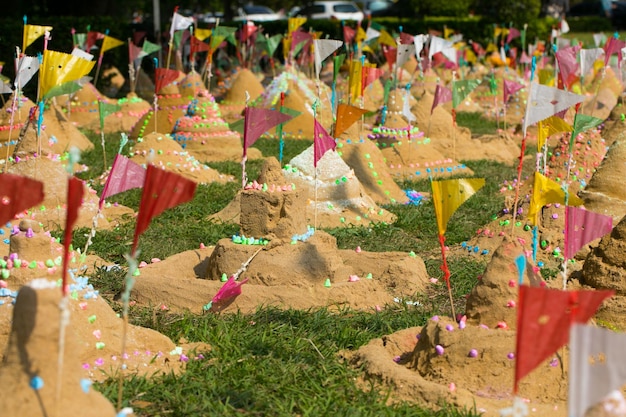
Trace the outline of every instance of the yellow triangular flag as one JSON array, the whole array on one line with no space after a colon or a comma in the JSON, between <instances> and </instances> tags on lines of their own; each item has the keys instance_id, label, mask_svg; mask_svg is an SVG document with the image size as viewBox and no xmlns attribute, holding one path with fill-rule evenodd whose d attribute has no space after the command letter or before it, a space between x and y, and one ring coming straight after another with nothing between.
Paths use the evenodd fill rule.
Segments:
<instances>
[{"instance_id":1,"label":"yellow triangular flag","mask_svg":"<svg viewBox=\"0 0 626 417\"><path fill-rule=\"evenodd\" d=\"M355 36L355 40L358 44L366 39L366 33L362 28L360 25L357 28L357 30Z\"/></svg>"},{"instance_id":2,"label":"yellow triangular flag","mask_svg":"<svg viewBox=\"0 0 626 417\"><path fill-rule=\"evenodd\" d=\"M381 30L378 39L378 43L382 45L382 44L393 47L397 47L397 43L395 39L385 30Z\"/></svg>"},{"instance_id":3,"label":"yellow triangular flag","mask_svg":"<svg viewBox=\"0 0 626 417\"><path fill-rule=\"evenodd\" d=\"M450 29L446 27L444 27L444 37L445 39L449 39L449 37L453 35L455 31L454 29Z\"/></svg>"},{"instance_id":4,"label":"yellow triangular flag","mask_svg":"<svg viewBox=\"0 0 626 417\"><path fill-rule=\"evenodd\" d=\"M42 64L39 72L40 82L40 98L44 98L53 87L58 86L70 81L75 81L88 74L94 66L95 62L84 59L77 56L57 51L45 50L43 56Z\"/></svg>"},{"instance_id":5,"label":"yellow triangular flag","mask_svg":"<svg viewBox=\"0 0 626 417\"><path fill-rule=\"evenodd\" d=\"M489 43L485 51L487 53L498 52L498 47L493 43Z\"/></svg>"},{"instance_id":6,"label":"yellow triangular flag","mask_svg":"<svg viewBox=\"0 0 626 417\"><path fill-rule=\"evenodd\" d=\"M538 225L538 217L542 207L548 204L555 203L565 204L565 191L561 188L560 184L546 177L538 172L535 173L533 188L528 215L529 221L534 225ZM579 206L583 204L583 202L579 197L574 194L569 194L568 197L567 205L574 206Z\"/></svg>"},{"instance_id":7,"label":"yellow triangular flag","mask_svg":"<svg viewBox=\"0 0 626 417\"><path fill-rule=\"evenodd\" d=\"M542 121L538 122L538 135L537 150L541 152L544 146L545 142L551 135L562 132L569 132L573 131L573 127L559 117L555 116L551 116L551 117Z\"/></svg>"},{"instance_id":8,"label":"yellow triangular flag","mask_svg":"<svg viewBox=\"0 0 626 417\"><path fill-rule=\"evenodd\" d=\"M304 17L292 17L288 19L288 34L289 36L306 22L308 20Z\"/></svg>"},{"instance_id":9,"label":"yellow triangular flag","mask_svg":"<svg viewBox=\"0 0 626 417\"><path fill-rule=\"evenodd\" d=\"M472 179L458 179L431 181L432 191L432 198L437 219L437 223L440 237L444 235L446 231L448 221L457 209L468 199L484 186L485 182L485 178L476 178Z\"/></svg>"},{"instance_id":10,"label":"yellow triangular flag","mask_svg":"<svg viewBox=\"0 0 626 417\"><path fill-rule=\"evenodd\" d=\"M350 61L349 72L349 90L350 96L353 100L361 96L362 76L362 65L360 60L355 59Z\"/></svg>"},{"instance_id":11,"label":"yellow triangular flag","mask_svg":"<svg viewBox=\"0 0 626 417\"><path fill-rule=\"evenodd\" d=\"M498 38L502 33L502 28L498 27L495 27L494 30L494 38Z\"/></svg>"},{"instance_id":12,"label":"yellow triangular flag","mask_svg":"<svg viewBox=\"0 0 626 417\"><path fill-rule=\"evenodd\" d=\"M554 71L550 69L540 69L538 72L538 78L539 84L552 87L554 86Z\"/></svg>"},{"instance_id":13,"label":"yellow triangular flag","mask_svg":"<svg viewBox=\"0 0 626 417\"><path fill-rule=\"evenodd\" d=\"M32 25L26 24L24 26L23 41L23 45L22 52L37 39L43 35L46 31L50 32L54 28L51 26L46 26Z\"/></svg>"},{"instance_id":14,"label":"yellow triangular flag","mask_svg":"<svg viewBox=\"0 0 626 417\"><path fill-rule=\"evenodd\" d=\"M194 36L201 41L203 41L210 37L212 33L211 29L198 28L194 30Z\"/></svg>"},{"instance_id":15,"label":"yellow triangular flag","mask_svg":"<svg viewBox=\"0 0 626 417\"><path fill-rule=\"evenodd\" d=\"M364 52L366 52L374 54L375 53L373 49L368 45L365 45L364 47L363 45L362 52L366 53Z\"/></svg>"},{"instance_id":16,"label":"yellow triangular flag","mask_svg":"<svg viewBox=\"0 0 626 417\"><path fill-rule=\"evenodd\" d=\"M105 35L101 48L101 54L109 50L122 45L124 44L124 42L113 37L106 35Z\"/></svg>"}]
</instances>

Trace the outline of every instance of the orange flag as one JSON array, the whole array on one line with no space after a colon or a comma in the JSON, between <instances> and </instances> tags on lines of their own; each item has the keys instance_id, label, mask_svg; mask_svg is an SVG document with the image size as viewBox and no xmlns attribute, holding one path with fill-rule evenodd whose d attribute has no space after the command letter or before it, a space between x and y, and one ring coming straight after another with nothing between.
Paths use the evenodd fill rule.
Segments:
<instances>
[{"instance_id":1,"label":"orange flag","mask_svg":"<svg viewBox=\"0 0 626 417\"><path fill-rule=\"evenodd\" d=\"M360 119L363 114L367 113L367 110L363 109L350 105L342 103L338 105L337 112L337 118L335 126L334 135L336 137L338 137L354 123L359 119Z\"/></svg>"}]
</instances>

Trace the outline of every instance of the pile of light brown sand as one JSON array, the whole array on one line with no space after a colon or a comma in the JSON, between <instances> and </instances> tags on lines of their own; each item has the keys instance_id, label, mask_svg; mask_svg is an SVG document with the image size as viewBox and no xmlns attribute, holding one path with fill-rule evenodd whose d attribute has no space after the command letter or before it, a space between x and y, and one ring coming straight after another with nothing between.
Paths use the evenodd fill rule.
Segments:
<instances>
[{"instance_id":1,"label":"pile of light brown sand","mask_svg":"<svg viewBox=\"0 0 626 417\"><path fill-rule=\"evenodd\" d=\"M69 120L79 127L86 127L95 123L99 124L99 110L98 101L110 104L115 103L115 100L111 99L100 92L96 88L92 83L86 83L82 88L75 93L58 97L57 101L67 114Z\"/></svg>"},{"instance_id":2,"label":"pile of light brown sand","mask_svg":"<svg viewBox=\"0 0 626 417\"><path fill-rule=\"evenodd\" d=\"M231 122L240 119L245 106L247 97L250 102L257 100L265 90L257 75L247 68L241 68L231 78L225 95L219 104L219 108L225 120Z\"/></svg>"},{"instance_id":3,"label":"pile of light brown sand","mask_svg":"<svg viewBox=\"0 0 626 417\"><path fill-rule=\"evenodd\" d=\"M117 104L121 106L121 110L108 115L104 120L104 133L129 132L136 124L151 108L151 103L140 98L135 94L129 93L126 98L117 99ZM99 117L83 127L95 132L100 133L100 120Z\"/></svg>"}]
</instances>

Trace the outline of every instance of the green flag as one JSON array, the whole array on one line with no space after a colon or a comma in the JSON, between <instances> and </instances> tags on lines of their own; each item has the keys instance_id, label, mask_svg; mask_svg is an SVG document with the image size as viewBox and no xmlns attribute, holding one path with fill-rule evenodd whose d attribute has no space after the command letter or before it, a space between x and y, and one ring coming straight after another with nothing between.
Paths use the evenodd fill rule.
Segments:
<instances>
[{"instance_id":1,"label":"green flag","mask_svg":"<svg viewBox=\"0 0 626 417\"><path fill-rule=\"evenodd\" d=\"M604 120L588 115L580 114L576 114L574 120L574 124L572 133L570 139L569 147L569 151L571 154L577 135L585 131L595 127L602 123Z\"/></svg>"},{"instance_id":2,"label":"green flag","mask_svg":"<svg viewBox=\"0 0 626 417\"><path fill-rule=\"evenodd\" d=\"M107 116L116 112L120 111L122 107L118 104L114 104L106 103L100 100L98 103L100 122L100 127L102 131L104 128L104 121Z\"/></svg>"},{"instance_id":3,"label":"green flag","mask_svg":"<svg viewBox=\"0 0 626 417\"><path fill-rule=\"evenodd\" d=\"M461 102L481 83L481 80L472 79L470 80L466 80L454 81L452 85L452 100L453 108L456 109Z\"/></svg>"}]
</instances>

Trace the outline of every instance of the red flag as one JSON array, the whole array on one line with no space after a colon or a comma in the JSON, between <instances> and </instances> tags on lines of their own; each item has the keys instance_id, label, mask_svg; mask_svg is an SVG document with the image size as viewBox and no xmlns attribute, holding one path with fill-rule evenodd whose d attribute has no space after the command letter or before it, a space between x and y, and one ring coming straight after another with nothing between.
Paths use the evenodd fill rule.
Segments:
<instances>
[{"instance_id":1,"label":"red flag","mask_svg":"<svg viewBox=\"0 0 626 417\"><path fill-rule=\"evenodd\" d=\"M584 323L592 317L603 300L613 295L613 291L582 290L578 291L564 291L539 287L519 286L518 307L514 393L518 392L519 381L528 374L557 350L568 342L570 326L575 323Z\"/></svg>"},{"instance_id":2,"label":"red flag","mask_svg":"<svg viewBox=\"0 0 626 417\"><path fill-rule=\"evenodd\" d=\"M376 68L367 66L363 66L362 69L362 91L375 80L382 77L384 73L384 70L380 68Z\"/></svg>"},{"instance_id":3,"label":"red flag","mask_svg":"<svg viewBox=\"0 0 626 417\"><path fill-rule=\"evenodd\" d=\"M142 48L137 46L131 42L129 42L129 62L131 63L135 61L139 56L139 55L142 51Z\"/></svg>"},{"instance_id":4,"label":"red flag","mask_svg":"<svg viewBox=\"0 0 626 417\"><path fill-rule=\"evenodd\" d=\"M206 43L200 40L194 36L190 36L190 54L193 55L198 52L210 51L209 50L209 45Z\"/></svg>"},{"instance_id":5,"label":"red flag","mask_svg":"<svg viewBox=\"0 0 626 417\"><path fill-rule=\"evenodd\" d=\"M177 79L179 75L179 71L171 69L163 68L155 68L155 93L158 94L160 90L173 82Z\"/></svg>"},{"instance_id":6,"label":"red flag","mask_svg":"<svg viewBox=\"0 0 626 417\"><path fill-rule=\"evenodd\" d=\"M43 201L44 197L43 183L26 177L5 173L0 175L0 225L3 225L14 218L15 215Z\"/></svg>"},{"instance_id":7,"label":"red flag","mask_svg":"<svg viewBox=\"0 0 626 417\"><path fill-rule=\"evenodd\" d=\"M239 34L240 40L241 42L245 42L256 33L258 28L253 22L249 21L242 26L242 27ZM254 39L251 40L254 42Z\"/></svg>"},{"instance_id":8,"label":"red flag","mask_svg":"<svg viewBox=\"0 0 626 417\"><path fill-rule=\"evenodd\" d=\"M414 42L414 36L404 32L401 32L399 37L400 39L400 44L409 45L413 44Z\"/></svg>"},{"instance_id":9,"label":"red flag","mask_svg":"<svg viewBox=\"0 0 626 417\"><path fill-rule=\"evenodd\" d=\"M336 146L335 140L330 136L319 122L315 118L314 123L314 167L317 167L317 163L327 151L331 150L335 150Z\"/></svg>"},{"instance_id":10,"label":"red flag","mask_svg":"<svg viewBox=\"0 0 626 417\"><path fill-rule=\"evenodd\" d=\"M452 101L452 94L451 90L444 86L438 84L436 87L433 103L431 110L431 115L436 107L441 104Z\"/></svg>"},{"instance_id":11,"label":"red flag","mask_svg":"<svg viewBox=\"0 0 626 417\"><path fill-rule=\"evenodd\" d=\"M143 39L147 36L147 32L145 31L135 31L137 32L133 32L133 39L132 43L135 45L139 45Z\"/></svg>"},{"instance_id":12,"label":"red flag","mask_svg":"<svg viewBox=\"0 0 626 417\"><path fill-rule=\"evenodd\" d=\"M509 97L524 87L523 85L514 81L504 79L503 83L504 103L506 104L508 101Z\"/></svg>"},{"instance_id":13,"label":"red flag","mask_svg":"<svg viewBox=\"0 0 626 417\"><path fill-rule=\"evenodd\" d=\"M608 66L608 63L612 54L618 53L618 66L622 59L622 54L621 50L626 44L626 42L620 40L612 36L607 40L607 41L604 47L605 55L605 67Z\"/></svg>"},{"instance_id":14,"label":"red flag","mask_svg":"<svg viewBox=\"0 0 626 417\"><path fill-rule=\"evenodd\" d=\"M300 50L305 51L309 51L313 38L311 33L300 30L297 30L292 33L291 51L293 52L298 46L298 45L302 44Z\"/></svg>"},{"instance_id":15,"label":"red flag","mask_svg":"<svg viewBox=\"0 0 626 417\"><path fill-rule=\"evenodd\" d=\"M89 31L87 34L86 42L85 47L87 52L90 52L91 48L95 45L97 40L99 40L104 39L105 35L102 33L95 31Z\"/></svg>"},{"instance_id":16,"label":"red flag","mask_svg":"<svg viewBox=\"0 0 626 417\"><path fill-rule=\"evenodd\" d=\"M343 25L343 29L344 43L349 44L353 42L356 34L356 30L346 25Z\"/></svg>"},{"instance_id":17,"label":"red flag","mask_svg":"<svg viewBox=\"0 0 626 417\"><path fill-rule=\"evenodd\" d=\"M160 169L153 166L149 165L146 171L146 175L141 199L139 209L132 247L132 255L135 256L139 236L147 229L152 219L160 214L167 209L189 201L193 198L197 184L177 174Z\"/></svg>"},{"instance_id":18,"label":"red flag","mask_svg":"<svg viewBox=\"0 0 626 417\"><path fill-rule=\"evenodd\" d=\"M381 47L383 48L383 52L390 69L392 68L396 61L397 49L398 48L391 47L384 45Z\"/></svg>"},{"instance_id":19,"label":"red flag","mask_svg":"<svg viewBox=\"0 0 626 417\"><path fill-rule=\"evenodd\" d=\"M559 70L559 75L564 85L568 89L576 81L577 77L576 71L577 73L579 66L577 59L578 51L581 49L580 45L576 45L559 49L555 55Z\"/></svg>"},{"instance_id":20,"label":"red flag","mask_svg":"<svg viewBox=\"0 0 626 417\"><path fill-rule=\"evenodd\" d=\"M132 161L123 155L117 154L115 158L101 195L99 202L99 207L101 208L106 198L113 195L118 194L133 188L141 188L145 182L146 170L141 166Z\"/></svg>"},{"instance_id":21,"label":"red flag","mask_svg":"<svg viewBox=\"0 0 626 417\"><path fill-rule=\"evenodd\" d=\"M245 157L247 153L247 148L253 145L262 134L280 123L285 123L293 117L289 115L275 110L250 107L246 107L244 115L244 133L243 156Z\"/></svg>"},{"instance_id":22,"label":"red flag","mask_svg":"<svg viewBox=\"0 0 626 417\"><path fill-rule=\"evenodd\" d=\"M84 191L84 186L82 181L75 177L70 177L68 180L67 205L66 214L66 222L64 234L64 252L62 278L62 292L63 296L67 295L69 287L67 283L67 273L70 251L70 247L72 239L72 229L78 217L78 212L82 202Z\"/></svg>"},{"instance_id":23,"label":"red flag","mask_svg":"<svg viewBox=\"0 0 626 417\"><path fill-rule=\"evenodd\" d=\"M566 206L566 212L564 254L565 259L572 259L576 253L584 245L611 232L612 230L612 217L592 212L579 207Z\"/></svg>"},{"instance_id":24,"label":"red flag","mask_svg":"<svg viewBox=\"0 0 626 417\"><path fill-rule=\"evenodd\" d=\"M235 280L235 279L232 275L214 296L211 302L211 311L221 311L233 302L236 297L240 295L242 291L241 288L248 280L247 278L239 282Z\"/></svg>"}]
</instances>

